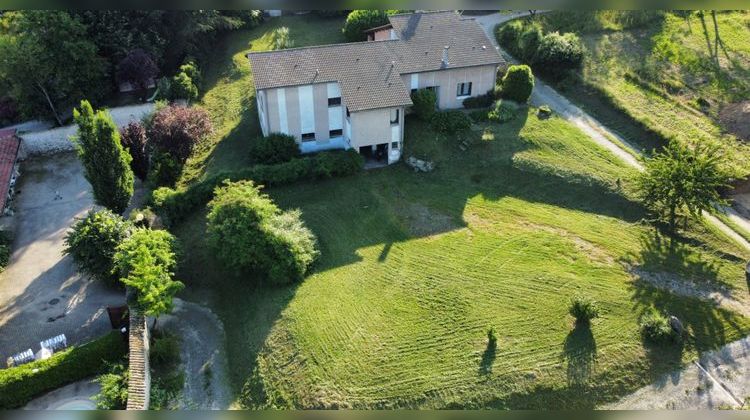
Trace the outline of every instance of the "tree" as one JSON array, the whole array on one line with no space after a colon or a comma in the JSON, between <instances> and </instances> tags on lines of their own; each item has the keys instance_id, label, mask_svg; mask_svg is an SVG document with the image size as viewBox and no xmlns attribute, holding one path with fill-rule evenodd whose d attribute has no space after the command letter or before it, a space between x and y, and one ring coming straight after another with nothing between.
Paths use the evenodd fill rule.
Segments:
<instances>
[{"instance_id":1,"label":"tree","mask_svg":"<svg viewBox=\"0 0 750 420\"><path fill-rule=\"evenodd\" d=\"M122 145L125 147L132 158L131 164L131 168L134 174L141 180L145 180L147 176L149 168L149 162L148 143L146 135L146 131L142 124L138 122L130 122L128 125L121 129L120 134Z\"/></svg>"},{"instance_id":2,"label":"tree","mask_svg":"<svg viewBox=\"0 0 750 420\"><path fill-rule=\"evenodd\" d=\"M413 103L413 110L420 119L424 121L430 121L436 110L437 95L433 89L419 89L411 94L411 98Z\"/></svg>"},{"instance_id":3,"label":"tree","mask_svg":"<svg viewBox=\"0 0 750 420\"><path fill-rule=\"evenodd\" d=\"M209 135L213 129L208 113L201 107L187 107L172 105L159 110L154 114L147 131L147 136L153 147L168 154L182 164L187 160L195 146Z\"/></svg>"},{"instance_id":4,"label":"tree","mask_svg":"<svg viewBox=\"0 0 750 420\"><path fill-rule=\"evenodd\" d=\"M526 103L532 92L534 85L534 77L530 67L526 65L514 65L509 67L501 82L502 88L501 95L503 98L522 103Z\"/></svg>"},{"instance_id":5,"label":"tree","mask_svg":"<svg viewBox=\"0 0 750 420\"><path fill-rule=\"evenodd\" d=\"M11 87L10 96L16 100L22 113L28 117L49 116L62 126L64 109L85 97L97 101L111 90L106 81L106 61L97 55L96 46L86 37L86 27L65 11L25 10L16 12L7 12L2 15L0 26L6 28L0 38L0 72Z\"/></svg>"},{"instance_id":6,"label":"tree","mask_svg":"<svg viewBox=\"0 0 750 420\"><path fill-rule=\"evenodd\" d=\"M299 210L283 212L251 181L242 181L234 183L226 182L215 190L214 197L208 206L209 212L207 219L207 239L217 258L227 267L239 272L259 271L265 273L268 280L273 284L285 284L301 280L309 267L318 256L315 235L302 223Z\"/></svg>"},{"instance_id":7,"label":"tree","mask_svg":"<svg viewBox=\"0 0 750 420\"><path fill-rule=\"evenodd\" d=\"M113 258L116 248L125 237L130 224L120 216L105 209L94 212L90 211L87 216L75 223L64 239L65 245L63 253L71 256L78 267L81 271L112 285L118 285L118 276L113 274Z\"/></svg>"},{"instance_id":8,"label":"tree","mask_svg":"<svg viewBox=\"0 0 750 420\"><path fill-rule=\"evenodd\" d=\"M198 96L198 88L192 79L184 72L180 72L172 78L170 85L170 96L174 99L184 99L189 102L195 100Z\"/></svg>"},{"instance_id":9,"label":"tree","mask_svg":"<svg viewBox=\"0 0 750 420\"><path fill-rule=\"evenodd\" d=\"M158 73L158 69L151 56L142 49L135 49L128 54L123 60L119 62L117 69L117 80L121 83L130 83L136 89L141 92L142 99L146 99L146 92L150 84L154 79Z\"/></svg>"},{"instance_id":10,"label":"tree","mask_svg":"<svg viewBox=\"0 0 750 420\"><path fill-rule=\"evenodd\" d=\"M136 306L146 315L156 317L171 312L173 308L173 298L185 285L179 281L173 279L177 259L175 250L176 246L176 240L168 231L137 228L132 231L131 235L118 246L114 258L114 271L119 274L121 282L132 289L135 293Z\"/></svg>"},{"instance_id":11,"label":"tree","mask_svg":"<svg viewBox=\"0 0 750 420\"><path fill-rule=\"evenodd\" d=\"M381 26L389 23L388 16L397 12L396 10L377 10L366 9L362 10L354 10L348 14L344 25L342 31L346 39L351 42L362 41L366 40L366 30Z\"/></svg>"},{"instance_id":12,"label":"tree","mask_svg":"<svg viewBox=\"0 0 750 420\"><path fill-rule=\"evenodd\" d=\"M727 205L728 201L721 197L720 190L728 186L731 177L724 169L718 147L698 145L691 149L673 140L664 150L656 154L645 162L646 169L638 178L637 184L640 195L646 207L653 211L661 220L666 220L671 231L675 231L678 217L683 211L688 218L699 218L702 212L716 212L716 205Z\"/></svg>"},{"instance_id":13,"label":"tree","mask_svg":"<svg viewBox=\"0 0 750 420\"><path fill-rule=\"evenodd\" d=\"M133 173L130 167L131 157L122 147L118 130L109 113L100 110L95 113L89 102L83 99L80 109L74 109L74 118L79 127L77 136L74 140L80 158L84 167L85 176L92 186L94 199L96 203L108 208L114 212L120 214L124 212L133 193L134 183Z\"/></svg>"}]
</instances>

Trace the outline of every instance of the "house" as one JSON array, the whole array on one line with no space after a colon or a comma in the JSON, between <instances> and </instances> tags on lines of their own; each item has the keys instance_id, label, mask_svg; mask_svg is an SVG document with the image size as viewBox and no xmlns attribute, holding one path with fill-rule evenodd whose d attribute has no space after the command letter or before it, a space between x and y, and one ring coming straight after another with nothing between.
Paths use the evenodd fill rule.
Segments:
<instances>
[{"instance_id":1,"label":"house","mask_svg":"<svg viewBox=\"0 0 750 420\"><path fill-rule=\"evenodd\" d=\"M404 129L404 112L411 103L411 93L419 88L436 90L439 109L460 108L464 99L484 94L494 87L497 67L506 64L479 24L471 18L464 18L453 12L425 12L389 16L390 24L367 31L370 41L252 53L248 54L255 84L258 113L263 134L278 132L294 135L303 153L332 149L353 148L368 158L393 163L401 158Z\"/></svg>"}]
</instances>

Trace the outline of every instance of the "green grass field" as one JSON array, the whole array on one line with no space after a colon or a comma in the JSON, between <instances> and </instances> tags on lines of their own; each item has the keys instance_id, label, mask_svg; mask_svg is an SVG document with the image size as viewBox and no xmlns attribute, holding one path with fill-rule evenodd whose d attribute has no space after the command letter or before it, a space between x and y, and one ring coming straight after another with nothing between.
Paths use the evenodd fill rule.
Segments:
<instances>
[{"instance_id":1,"label":"green grass field","mask_svg":"<svg viewBox=\"0 0 750 420\"><path fill-rule=\"evenodd\" d=\"M539 15L536 19L546 31L574 31L580 35L588 50L578 82L570 80L558 84L566 95L581 105L604 123L647 151L662 144L660 138L677 138L690 144L715 143L727 151L728 166L736 176L750 176L750 146L728 131L721 118L722 107L750 98L750 12L718 12L717 17L720 36L725 48L720 47L717 67L712 50L715 38L711 16L707 13L703 19L695 12L686 17L671 13L638 12L641 19L628 21L622 16L635 16L609 11L594 12L555 12ZM698 100L706 100L710 105L704 110Z\"/></svg>"},{"instance_id":2,"label":"green grass field","mask_svg":"<svg viewBox=\"0 0 750 420\"><path fill-rule=\"evenodd\" d=\"M707 288L727 290L743 302L749 295L742 264L750 256L710 229L696 225L674 242L662 237L641 220L644 211L631 194L632 170L587 138L582 132L559 118L539 120L531 109L509 124L475 126L466 136L471 148L461 153L457 139L435 133L413 117L406 122L405 154L436 161L436 171L420 175L399 164L351 177L270 189L266 192L284 208L301 208L305 221L318 237L322 256L303 284L273 289L254 287L256 276L228 273L205 246L205 211L199 211L173 230L186 246L178 277L186 283L185 298L208 303L225 324L232 382L239 406L256 407L456 408L463 407L523 408L592 407L628 393L704 351L748 334L750 320L701 300L671 295L637 280L634 272L690 279ZM267 47L267 32L283 23L291 28L297 45L339 41L340 21L320 21L310 15L275 20L251 31L233 33L217 51L216 68L205 69L212 88L202 97L219 129L210 143L192 158L182 182L188 182L219 170L246 166L247 141L258 134L251 80L243 52ZM693 336L682 346L651 348L642 344L636 324L639 314L652 305L681 317ZM567 312L567 301L574 293L584 293L599 301L604 314L588 328L576 327ZM493 326L499 338L497 350L487 349L486 333Z\"/></svg>"}]
</instances>

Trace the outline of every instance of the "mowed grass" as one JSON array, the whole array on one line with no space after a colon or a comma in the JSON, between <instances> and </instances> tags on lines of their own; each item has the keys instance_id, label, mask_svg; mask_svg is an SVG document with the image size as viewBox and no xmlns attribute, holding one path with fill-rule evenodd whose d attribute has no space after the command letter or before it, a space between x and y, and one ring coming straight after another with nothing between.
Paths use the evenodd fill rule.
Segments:
<instances>
[{"instance_id":1,"label":"mowed grass","mask_svg":"<svg viewBox=\"0 0 750 420\"><path fill-rule=\"evenodd\" d=\"M252 407L349 407L364 408L407 407L584 408L610 401L654 380L700 353L748 334L750 319L695 298L674 295L634 280L632 270L690 279L707 288L723 288L740 300L749 295L742 264L750 255L700 224L671 242L640 221L644 210L632 198L630 179L634 172L559 117L540 121L532 110L508 124L476 126L468 136L470 150L461 153L456 138L434 133L427 125L410 118L406 123L405 154L436 160L437 168L433 173L413 173L403 163L347 178L300 184L266 191L284 208L301 208L305 222L318 235L322 257L302 285L271 289L254 286L258 276L228 273L214 259L204 243L205 211L198 212L174 231L187 246L178 277L187 284L186 297L208 301L224 322L232 377L239 404ZM649 348L640 340L637 317L651 305L680 317L692 334L683 347ZM567 313L567 300L578 292L598 300L603 314L589 328L576 327ZM491 326L498 332L497 350L488 349L486 335Z\"/></svg>"},{"instance_id":2,"label":"mowed grass","mask_svg":"<svg viewBox=\"0 0 750 420\"><path fill-rule=\"evenodd\" d=\"M617 131L647 152L664 145L660 138L675 138L688 144L715 144L724 149L728 168L738 177L750 176L750 146L723 128L719 115L723 106L750 98L750 13L743 11L718 12L717 17L720 37L725 47L719 49L718 68L714 57L715 33L709 11L702 20L696 11L684 17L668 11L642 24L617 22L618 12L557 12L538 15L537 20L547 31L574 31L580 35L588 50L580 75L580 83L570 80L559 85L566 95L580 104L604 123ZM708 101L709 107L703 108L698 99ZM618 111L608 104L613 103Z\"/></svg>"},{"instance_id":3,"label":"mowed grass","mask_svg":"<svg viewBox=\"0 0 750 420\"><path fill-rule=\"evenodd\" d=\"M269 19L256 28L230 32L216 47L214 56L207 61L211 64L204 69L202 89L203 93L198 105L206 108L211 116L215 132L207 141L200 145L185 166L179 185L186 185L192 182L209 176L219 170L228 170L237 169L249 164L248 147L251 139L261 135L251 69L246 54L252 51L263 51L271 49L271 34L274 29L284 26L289 28L295 47L345 42L340 30L344 23L342 18L321 18L311 14L299 16L287 16Z\"/></svg>"}]
</instances>

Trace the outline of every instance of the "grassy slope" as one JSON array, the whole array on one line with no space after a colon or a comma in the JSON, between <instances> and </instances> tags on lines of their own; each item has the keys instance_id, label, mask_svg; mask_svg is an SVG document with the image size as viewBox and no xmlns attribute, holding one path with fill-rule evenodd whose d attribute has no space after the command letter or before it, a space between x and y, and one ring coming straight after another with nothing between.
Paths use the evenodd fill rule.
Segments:
<instances>
[{"instance_id":1,"label":"grassy slope","mask_svg":"<svg viewBox=\"0 0 750 420\"><path fill-rule=\"evenodd\" d=\"M464 154L449 139L436 134L416 120L407 121L406 151L438 161L438 171L418 175L399 165L348 178L269 190L270 195L285 208L301 207L306 222L319 237L323 257L312 274L300 287L266 290L251 287L252 278L237 278L221 271L202 244L204 215L200 213L176 230L189 247L181 276L195 295L205 291L225 323L237 391L257 367L266 391L279 406L430 407L461 406L524 407L589 407L635 389L700 351L743 336L750 327L750 321L694 299L678 298L634 282L623 266L634 265L650 271L679 273L708 284L721 284L747 294L741 264L728 255L750 257L708 232L692 232L701 242L675 244L671 249L640 222L641 208L626 198L632 172L566 122L556 118L540 122L533 114L505 126L491 126L495 139L481 142L479 130L472 134L473 147ZM637 316L651 304L679 315L696 336L681 355L678 349L645 351L636 328ZM600 301L605 314L589 328L574 328L566 312L567 297L581 291ZM499 333L499 349L494 353L486 351L486 329L492 325ZM245 404L262 394L256 386L243 395ZM617 178L624 178L625 196L612 191Z\"/></svg>"},{"instance_id":2,"label":"grassy slope","mask_svg":"<svg viewBox=\"0 0 750 420\"><path fill-rule=\"evenodd\" d=\"M564 92L607 124L618 130L630 140L647 150L659 146L659 140L607 106L591 92L599 90L636 121L667 138L676 137L688 142L715 142L726 148L730 167L736 174L746 176L750 173L750 147L733 136L723 133L716 121L717 111L722 104L746 99L750 93L750 14L743 12L719 13L718 18L721 37L726 45L729 59L720 52L721 71L714 70L706 39L713 45L714 37L710 16L706 15L708 33L704 34L699 16L692 14L689 21L667 12L664 19L656 19L645 26L622 30L606 19L606 14L595 17L589 12L578 12L576 19L570 19L568 12L554 12L539 18L546 30L573 30L581 35L589 51L581 75L588 89L570 85ZM708 115L702 113L696 101L698 97L708 99L712 104ZM625 78L626 73L637 78Z\"/></svg>"}]
</instances>

